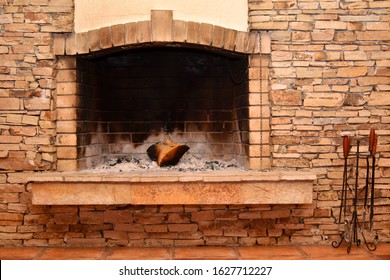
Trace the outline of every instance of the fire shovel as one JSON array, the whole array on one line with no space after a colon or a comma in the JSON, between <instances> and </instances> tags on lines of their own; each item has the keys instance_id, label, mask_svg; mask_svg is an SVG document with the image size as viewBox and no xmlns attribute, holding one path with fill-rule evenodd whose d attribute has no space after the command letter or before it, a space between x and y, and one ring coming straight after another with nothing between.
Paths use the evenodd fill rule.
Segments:
<instances>
[{"instance_id":1,"label":"fire shovel","mask_svg":"<svg viewBox=\"0 0 390 280\"><path fill-rule=\"evenodd\" d=\"M344 160L343 181L342 186L341 201L339 217L339 223L341 223L341 217L343 211L344 213L344 218L345 220L346 211L347 191L347 171L348 157L351 147L351 136L349 135L343 135L343 152Z\"/></svg>"},{"instance_id":2,"label":"fire shovel","mask_svg":"<svg viewBox=\"0 0 390 280\"><path fill-rule=\"evenodd\" d=\"M375 171L375 157L377 146L378 137L374 129L370 129L369 144L369 148L370 156L372 157L372 161L371 182L371 191L370 216L370 220L369 218L370 224L370 230L371 232L373 228L374 208L374 199Z\"/></svg>"}]
</instances>

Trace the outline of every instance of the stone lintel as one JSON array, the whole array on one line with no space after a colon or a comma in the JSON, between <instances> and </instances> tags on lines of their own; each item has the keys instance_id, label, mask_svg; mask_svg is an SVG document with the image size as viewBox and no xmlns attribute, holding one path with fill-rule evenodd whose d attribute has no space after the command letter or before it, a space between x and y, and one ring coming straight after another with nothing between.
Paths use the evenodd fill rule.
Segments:
<instances>
[{"instance_id":1,"label":"stone lintel","mask_svg":"<svg viewBox=\"0 0 390 280\"><path fill-rule=\"evenodd\" d=\"M42 176L30 179L29 185L32 190L32 203L39 205L108 205L123 204L146 205L203 204L305 204L312 203L313 183L315 178L314 174L303 174L299 177L296 173L289 175L277 176L273 174L268 178L260 176L258 178L252 173L248 177L226 176L195 176L191 177L163 176L130 177L126 176L120 177L100 176L95 174L89 177L84 175L77 178L77 175L60 177L62 176L46 177L50 180L44 181Z\"/></svg>"}]
</instances>

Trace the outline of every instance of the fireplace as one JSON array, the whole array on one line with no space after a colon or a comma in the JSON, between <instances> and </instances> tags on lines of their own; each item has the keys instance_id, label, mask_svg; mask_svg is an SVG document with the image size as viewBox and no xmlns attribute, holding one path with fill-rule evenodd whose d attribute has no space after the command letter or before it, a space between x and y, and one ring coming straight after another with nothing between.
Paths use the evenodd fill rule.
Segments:
<instances>
[{"instance_id":1,"label":"fireplace","mask_svg":"<svg viewBox=\"0 0 390 280\"><path fill-rule=\"evenodd\" d=\"M269 170L271 165L270 138L270 109L268 89L270 38L268 33L241 31L215 25L173 19L173 12L168 10L152 10L150 20L113 25L79 33L55 36L53 47L59 59L57 77L57 169L56 173L34 174L30 179L34 204L67 205L100 204L218 204L311 203L313 181L316 176L310 172ZM166 139L187 145L190 149L187 154L202 160L228 162L235 161L235 170L211 170L196 172L184 172L163 168L125 172L121 169L101 171L99 165L121 158L147 159L146 153L149 146Z\"/></svg>"},{"instance_id":2,"label":"fireplace","mask_svg":"<svg viewBox=\"0 0 390 280\"><path fill-rule=\"evenodd\" d=\"M131 157L143 159L147 158L146 151L149 146L159 141L170 140L186 144L190 149L189 153L198 159L233 161L245 165L248 152L245 145L248 141L244 139L248 133L248 57L244 54L224 53L174 45L176 46L148 46L102 56L79 56L76 61L79 104L77 108L77 157L79 169L88 169L114 158Z\"/></svg>"}]
</instances>

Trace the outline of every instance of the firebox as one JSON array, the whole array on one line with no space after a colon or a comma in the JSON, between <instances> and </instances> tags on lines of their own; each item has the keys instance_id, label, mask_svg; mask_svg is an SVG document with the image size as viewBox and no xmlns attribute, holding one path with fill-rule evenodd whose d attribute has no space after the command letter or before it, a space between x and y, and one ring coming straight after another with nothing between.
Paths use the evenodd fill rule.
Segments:
<instances>
[{"instance_id":1,"label":"firebox","mask_svg":"<svg viewBox=\"0 0 390 280\"><path fill-rule=\"evenodd\" d=\"M242 165L247 154L244 143L245 136L248 132L248 59L246 54L226 54L185 47L147 47L99 57L89 57L81 56L77 58L77 80L79 86L80 105L78 109L77 139L79 168L90 168L111 159L126 156L145 158L147 147L156 142L168 139L185 144L190 148L189 154L202 159L230 161L234 159Z\"/></svg>"}]
</instances>

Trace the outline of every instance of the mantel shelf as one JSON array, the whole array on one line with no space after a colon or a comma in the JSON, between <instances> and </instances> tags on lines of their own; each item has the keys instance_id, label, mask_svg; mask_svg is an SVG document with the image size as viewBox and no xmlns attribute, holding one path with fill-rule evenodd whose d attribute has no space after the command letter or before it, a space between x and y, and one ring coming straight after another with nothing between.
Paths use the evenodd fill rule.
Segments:
<instances>
[{"instance_id":1,"label":"mantel shelf","mask_svg":"<svg viewBox=\"0 0 390 280\"><path fill-rule=\"evenodd\" d=\"M315 173L284 171L267 172L251 171L214 171L212 172L193 173L179 172L137 172L124 174L118 173L74 172L61 172L32 174L27 180L32 192L32 203L39 205L112 205L119 204L152 205L197 204L303 204L312 203L313 185L316 178Z\"/></svg>"}]
</instances>

